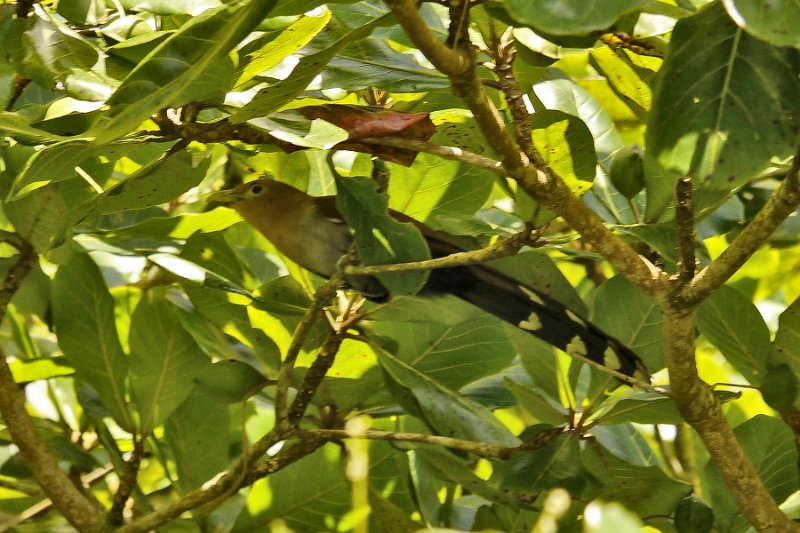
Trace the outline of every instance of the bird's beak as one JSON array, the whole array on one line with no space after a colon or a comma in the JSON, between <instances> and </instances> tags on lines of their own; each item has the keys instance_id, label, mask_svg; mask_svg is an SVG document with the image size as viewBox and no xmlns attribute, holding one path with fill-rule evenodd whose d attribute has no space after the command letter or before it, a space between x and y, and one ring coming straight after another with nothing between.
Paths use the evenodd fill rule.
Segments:
<instances>
[{"instance_id":1,"label":"bird's beak","mask_svg":"<svg viewBox=\"0 0 800 533\"><path fill-rule=\"evenodd\" d=\"M227 207L241 199L233 190L222 190L213 193L208 196L206 202L206 209L209 210L219 206Z\"/></svg>"}]
</instances>

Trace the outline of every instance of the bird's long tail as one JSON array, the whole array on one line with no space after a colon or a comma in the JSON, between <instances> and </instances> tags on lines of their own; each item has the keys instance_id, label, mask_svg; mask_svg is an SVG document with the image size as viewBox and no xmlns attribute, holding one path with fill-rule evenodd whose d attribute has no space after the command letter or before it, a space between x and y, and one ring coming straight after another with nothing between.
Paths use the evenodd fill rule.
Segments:
<instances>
[{"instance_id":1,"label":"bird's long tail","mask_svg":"<svg viewBox=\"0 0 800 533\"><path fill-rule=\"evenodd\" d=\"M432 272L426 288L428 292L444 292L452 294L562 350L575 357L583 357L620 373L648 382L649 374L641 359L631 350L587 320L570 311L558 301L531 288L527 287L497 271L483 265L442 269Z\"/></svg>"}]
</instances>

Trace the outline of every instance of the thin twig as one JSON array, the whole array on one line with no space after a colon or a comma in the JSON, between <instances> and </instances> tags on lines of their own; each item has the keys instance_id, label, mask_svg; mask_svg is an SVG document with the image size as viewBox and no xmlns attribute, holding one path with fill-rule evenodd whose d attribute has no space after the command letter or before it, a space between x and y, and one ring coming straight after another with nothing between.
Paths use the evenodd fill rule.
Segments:
<instances>
[{"instance_id":1,"label":"thin twig","mask_svg":"<svg viewBox=\"0 0 800 533\"><path fill-rule=\"evenodd\" d=\"M112 506L107 515L107 523L113 526L121 525L123 520L123 511L133 490L136 485L139 468L145 451L144 442L141 437L134 435L133 448L129 459L125 464L125 468L120 477L120 481L116 492L114 495Z\"/></svg>"},{"instance_id":2,"label":"thin twig","mask_svg":"<svg viewBox=\"0 0 800 533\"><path fill-rule=\"evenodd\" d=\"M800 206L800 149L797 150L789 174L759 212L724 251L721 255L696 275L692 283L686 286L676 296L682 300L684 306L697 305L709 296L730 278L763 244L782 222Z\"/></svg>"},{"instance_id":3,"label":"thin twig","mask_svg":"<svg viewBox=\"0 0 800 533\"><path fill-rule=\"evenodd\" d=\"M437 269L487 262L491 260L514 255L524 246L533 246L537 243L538 233L534 230L526 229L486 247L477 250L458 252L444 257L421 261L381 265L371 265L347 266L344 271L346 276L367 275Z\"/></svg>"},{"instance_id":4,"label":"thin twig","mask_svg":"<svg viewBox=\"0 0 800 533\"><path fill-rule=\"evenodd\" d=\"M676 187L676 231L680 260L678 279L684 283L691 281L695 274L696 263L695 248L695 236L692 182L691 178L686 177L678 180Z\"/></svg>"},{"instance_id":5,"label":"thin twig","mask_svg":"<svg viewBox=\"0 0 800 533\"><path fill-rule=\"evenodd\" d=\"M344 429L311 429L307 430L298 430L292 434L292 437L301 439L308 438L331 440L340 440L352 438L362 438L370 440L381 440L411 442L437 445L447 448L469 452L481 457L495 459L508 459L518 448L512 448L497 446L481 442L465 440L442 436L405 432L398 432L374 430L368 430L361 435L355 435Z\"/></svg>"},{"instance_id":6,"label":"thin twig","mask_svg":"<svg viewBox=\"0 0 800 533\"><path fill-rule=\"evenodd\" d=\"M289 428L284 426L288 421L289 407L287 403L287 398L295 362L307 337L316 321L322 313L324 308L334 296L337 288L342 282L342 276L337 273L327 282L318 289L313 301L295 330L289 348L278 372L275 402L276 423L284 430Z\"/></svg>"},{"instance_id":7,"label":"thin twig","mask_svg":"<svg viewBox=\"0 0 800 533\"><path fill-rule=\"evenodd\" d=\"M456 147L438 145L434 143L401 137L393 136L363 138L359 141L363 143L407 149L439 156L445 159L461 162L487 170L497 175L504 176L506 172L501 163L497 160Z\"/></svg>"}]
</instances>

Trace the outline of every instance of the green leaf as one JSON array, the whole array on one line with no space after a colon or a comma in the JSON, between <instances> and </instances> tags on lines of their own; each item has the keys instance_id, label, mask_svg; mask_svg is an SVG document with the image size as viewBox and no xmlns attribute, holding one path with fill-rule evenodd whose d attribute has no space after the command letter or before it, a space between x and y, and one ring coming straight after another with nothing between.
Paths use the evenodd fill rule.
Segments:
<instances>
[{"instance_id":1,"label":"green leaf","mask_svg":"<svg viewBox=\"0 0 800 533\"><path fill-rule=\"evenodd\" d=\"M381 365L394 381L411 392L426 420L438 433L447 436L511 447L518 445L519 441L489 410L455 392L448 389L440 383L386 351L376 348L376 354Z\"/></svg>"},{"instance_id":2,"label":"green leaf","mask_svg":"<svg viewBox=\"0 0 800 533\"><path fill-rule=\"evenodd\" d=\"M134 427L128 411L125 382L128 375L129 362L120 345L114 318L114 303L98 267L87 254L74 252L68 261L59 268L53 284L53 318L59 343L67 359L74 368L78 377L86 381L97 391L103 404L122 427L130 432Z\"/></svg>"},{"instance_id":3,"label":"green leaf","mask_svg":"<svg viewBox=\"0 0 800 533\"><path fill-rule=\"evenodd\" d=\"M429 447L421 447L414 450L416 456L427 468L442 480L461 485L472 494L476 494L490 501L503 505L514 506L520 503L505 490L499 490L491 485L485 480L477 476L473 471L474 466L470 465L467 461L446 450Z\"/></svg>"},{"instance_id":4,"label":"green leaf","mask_svg":"<svg viewBox=\"0 0 800 533\"><path fill-rule=\"evenodd\" d=\"M73 375L76 371L64 358L58 357L53 358L43 358L26 361L27 360L13 360L9 364L15 382L19 384L24 384L36 381L45 380L57 377Z\"/></svg>"},{"instance_id":5,"label":"green leaf","mask_svg":"<svg viewBox=\"0 0 800 533\"><path fill-rule=\"evenodd\" d=\"M714 3L690 17L680 20L675 27L666 59L659 73L647 127L646 177L648 186L648 219L653 220L673 201L675 184L679 176L692 176L696 191L694 203L698 215L704 214L742 186L757 173L768 167L772 158L783 158L793 153L800 139L800 100L796 96L800 91L800 50L774 47L748 34L731 21L720 3Z\"/></svg>"},{"instance_id":6,"label":"green leaf","mask_svg":"<svg viewBox=\"0 0 800 533\"><path fill-rule=\"evenodd\" d=\"M119 5L127 11L143 11L159 15L191 15L196 16L209 9L216 8L223 3L219 0L120 0Z\"/></svg>"},{"instance_id":7,"label":"green leaf","mask_svg":"<svg viewBox=\"0 0 800 533\"><path fill-rule=\"evenodd\" d=\"M757 386L761 384L766 371L767 358L770 352L770 333L763 318L751 300L729 286L723 286L699 307L697 315L697 326L700 331L750 383Z\"/></svg>"},{"instance_id":8,"label":"green leaf","mask_svg":"<svg viewBox=\"0 0 800 533\"><path fill-rule=\"evenodd\" d=\"M346 46L358 40L366 38L373 30L377 26L383 23L384 18L381 17L366 25L360 27L350 32L327 48L316 53L303 57L298 63L290 76L262 90L247 104L231 116L232 123L240 123L258 117L266 116L272 113L301 94L312 81L317 77L336 54Z\"/></svg>"},{"instance_id":9,"label":"green leaf","mask_svg":"<svg viewBox=\"0 0 800 533\"><path fill-rule=\"evenodd\" d=\"M639 117L644 118L650 110L652 98L652 93L650 87L639 75L624 52L607 47L595 48L590 53L591 63L606 79L611 88L618 97L623 100L630 109Z\"/></svg>"},{"instance_id":10,"label":"green leaf","mask_svg":"<svg viewBox=\"0 0 800 533\"><path fill-rule=\"evenodd\" d=\"M532 493L557 487L562 487L578 492L592 479L592 474L586 471L581 462L578 436L573 433L564 433L556 437L545 445L537 449L513 456L512 458L496 465L490 481L492 485L505 490L514 490L526 493Z\"/></svg>"},{"instance_id":11,"label":"green leaf","mask_svg":"<svg viewBox=\"0 0 800 533\"><path fill-rule=\"evenodd\" d=\"M91 203L92 213L103 214L139 209L161 204L174 200L183 193L200 183L205 176L210 164L208 153L194 154L186 150L173 153L168 152L161 157L145 165L129 176L97 196Z\"/></svg>"},{"instance_id":12,"label":"green leaf","mask_svg":"<svg viewBox=\"0 0 800 533\"><path fill-rule=\"evenodd\" d=\"M199 487L229 466L230 428L230 416L229 407L214 400L194 389L181 405L166 419L164 435L175 462L178 475L177 486L181 493L185 494Z\"/></svg>"},{"instance_id":13,"label":"green leaf","mask_svg":"<svg viewBox=\"0 0 800 533\"><path fill-rule=\"evenodd\" d=\"M787 497L798 489L797 453L792 432L781 420L763 415L758 415L735 427L734 433L759 477L776 502L783 502ZM749 526L740 508L732 498L715 465L710 460L704 468L718 528L723 531L746 531Z\"/></svg>"},{"instance_id":14,"label":"green leaf","mask_svg":"<svg viewBox=\"0 0 800 533\"><path fill-rule=\"evenodd\" d=\"M54 182L73 179L81 177L75 167L81 167L100 156L111 161L124 157L141 146L140 142L124 140L106 145L97 145L84 140L77 139L65 141L48 146L36 152L27 162L25 166L15 180L10 195L12 201L22 198L31 191ZM165 145L165 150L171 145Z\"/></svg>"},{"instance_id":15,"label":"green leaf","mask_svg":"<svg viewBox=\"0 0 800 533\"><path fill-rule=\"evenodd\" d=\"M319 32L323 30L330 20L331 14L330 10L324 10L321 14L313 16L303 16L264 45L259 49L248 54L247 62L234 86L239 87L259 74L276 66L288 56L298 51L310 42Z\"/></svg>"},{"instance_id":16,"label":"green leaf","mask_svg":"<svg viewBox=\"0 0 800 533\"><path fill-rule=\"evenodd\" d=\"M542 422L554 425L564 424L568 420L569 416L567 409L547 395L545 391L532 386L527 386L508 378L504 380L505 387L511 391L518 401L518 405L524 409L536 419Z\"/></svg>"},{"instance_id":17,"label":"green leaf","mask_svg":"<svg viewBox=\"0 0 800 533\"><path fill-rule=\"evenodd\" d=\"M592 318L593 322L601 329L615 337L626 346L635 351L643 360L652 372L664 367L663 350L663 317L657 302L635 287L623 276L615 276L600 287L596 293Z\"/></svg>"},{"instance_id":18,"label":"green leaf","mask_svg":"<svg viewBox=\"0 0 800 533\"><path fill-rule=\"evenodd\" d=\"M133 393L140 413L142 434L148 435L166 419L190 394L194 387L193 378L206 368L211 366L210 360L205 356L191 335L183 327L173 307L160 291L148 291L139 302L132 316L130 336L131 361L130 366Z\"/></svg>"},{"instance_id":19,"label":"green leaf","mask_svg":"<svg viewBox=\"0 0 800 533\"><path fill-rule=\"evenodd\" d=\"M239 403L251 397L261 391L268 382L264 376L249 364L236 360L229 360L216 362L199 370L194 380L205 393L222 403Z\"/></svg>"},{"instance_id":20,"label":"green leaf","mask_svg":"<svg viewBox=\"0 0 800 533\"><path fill-rule=\"evenodd\" d=\"M291 529L297 531L324 531L335 530L335 525L331 527L333 522L351 507L352 501L348 485L341 468L342 461L340 447L334 444L327 444L312 454L290 463L284 468L255 483L248 493L246 506L240 514L232 531L238 533L262 529L278 517Z\"/></svg>"},{"instance_id":21,"label":"green leaf","mask_svg":"<svg viewBox=\"0 0 800 533\"><path fill-rule=\"evenodd\" d=\"M780 413L784 413L789 410L797 399L798 391L798 378L787 364L783 364L769 368L760 388L764 401L771 407Z\"/></svg>"},{"instance_id":22,"label":"green leaf","mask_svg":"<svg viewBox=\"0 0 800 533\"><path fill-rule=\"evenodd\" d=\"M639 517L635 514L631 512L624 506L614 502L610 503L605 503L594 501L589 504L584 511L585 533L638 533L644 529L644 525ZM684 530L694 533L700 533L694 530Z\"/></svg>"},{"instance_id":23,"label":"green leaf","mask_svg":"<svg viewBox=\"0 0 800 533\"><path fill-rule=\"evenodd\" d=\"M430 225L437 225L437 217L457 214L467 214L472 215L483 206L489 196L494 183L493 177L485 171L453 161L446 161L428 154L420 153L409 168L398 165L392 165L388 191L390 208L404 213Z\"/></svg>"},{"instance_id":24,"label":"green leaf","mask_svg":"<svg viewBox=\"0 0 800 533\"><path fill-rule=\"evenodd\" d=\"M722 0L730 18L738 25L756 37L777 46L787 46L800 47L800 5L795 1L781 1L777 2L745 0Z\"/></svg>"},{"instance_id":25,"label":"green leaf","mask_svg":"<svg viewBox=\"0 0 800 533\"><path fill-rule=\"evenodd\" d=\"M4 111L0 113L0 130L8 134L21 141L32 142L56 142L65 140L65 137L31 126L31 119L23 114Z\"/></svg>"},{"instance_id":26,"label":"green leaf","mask_svg":"<svg viewBox=\"0 0 800 533\"><path fill-rule=\"evenodd\" d=\"M586 469L603 482L597 495L600 499L617 501L640 516L671 515L681 500L691 492L692 488L690 484L670 478L657 466L640 466L623 461L597 443L589 442L581 457Z\"/></svg>"},{"instance_id":27,"label":"green leaf","mask_svg":"<svg viewBox=\"0 0 800 533\"><path fill-rule=\"evenodd\" d=\"M378 193L376 183L368 178L336 178L338 194L336 200L337 207L354 233L358 258L366 265L389 264L423 260L431 257L424 238L416 227L410 224L401 223L389 216L386 199ZM428 271L378 275L379 280L395 295L414 294L421 288L427 278Z\"/></svg>"},{"instance_id":28,"label":"green leaf","mask_svg":"<svg viewBox=\"0 0 800 533\"><path fill-rule=\"evenodd\" d=\"M681 501L674 514L675 526L678 531L685 531L695 533L711 533L714 523L714 511L704 502L700 500L697 496L692 495Z\"/></svg>"},{"instance_id":29,"label":"green leaf","mask_svg":"<svg viewBox=\"0 0 800 533\"><path fill-rule=\"evenodd\" d=\"M612 153L624 145L613 121L608 112L591 94L576 83L562 74L549 69L550 77L533 85L532 90L536 98L542 102L546 109L558 110L579 117L592 134L598 161L602 164L609 158Z\"/></svg>"},{"instance_id":30,"label":"green leaf","mask_svg":"<svg viewBox=\"0 0 800 533\"><path fill-rule=\"evenodd\" d=\"M534 145L547 165L557 173L575 194L582 194L590 188L595 176L597 161L592 134L583 121L576 116L558 110L544 110L533 113L532 120Z\"/></svg>"},{"instance_id":31,"label":"green leaf","mask_svg":"<svg viewBox=\"0 0 800 533\"><path fill-rule=\"evenodd\" d=\"M37 252L45 253L55 246L62 244L65 237L81 217L81 206L95 194L84 180L72 180L55 184L35 190L22 199L4 204L5 213L19 234L32 243Z\"/></svg>"},{"instance_id":32,"label":"green leaf","mask_svg":"<svg viewBox=\"0 0 800 533\"><path fill-rule=\"evenodd\" d=\"M771 366L777 366L782 363L788 364L791 368L796 376L800 376L800 298L798 298L781 313L779 321L779 327L772 347L772 351L769 362Z\"/></svg>"},{"instance_id":33,"label":"green leaf","mask_svg":"<svg viewBox=\"0 0 800 533\"><path fill-rule=\"evenodd\" d=\"M669 424L678 425L684 422L672 399L657 393L632 390L624 393L620 396L616 396L604 402L599 410L592 414L590 420L595 420L603 424L617 424L627 422L632 422L642 424ZM718 390L713 392L720 402L724 403L739 398L742 393Z\"/></svg>"},{"instance_id":34,"label":"green leaf","mask_svg":"<svg viewBox=\"0 0 800 533\"><path fill-rule=\"evenodd\" d=\"M230 86L232 79L210 79L209 73L220 71L216 67L238 43L251 32L273 7L275 0L240 0L208 11L191 19L154 50L128 75L108 102L111 107L108 117L89 133L96 135L96 143L108 143L135 129L152 114L161 109L179 106L196 99L205 91L218 91L219 85Z\"/></svg>"},{"instance_id":35,"label":"green leaf","mask_svg":"<svg viewBox=\"0 0 800 533\"><path fill-rule=\"evenodd\" d=\"M631 12L645 4L644 0L587 1L583 0L504 0L504 4L509 14L518 22L555 35L582 35L593 31L606 29L624 14Z\"/></svg>"},{"instance_id":36,"label":"green leaf","mask_svg":"<svg viewBox=\"0 0 800 533\"><path fill-rule=\"evenodd\" d=\"M509 365L514 355L514 351L508 339L495 317L483 315L476 318L467 317L452 326L433 322L395 322L379 321L374 324L374 332L384 337L400 341L395 356L444 386L454 390L483 377L496 374ZM422 300L417 305L447 305L449 301L442 302ZM459 305L452 301L452 306Z\"/></svg>"}]
</instances>

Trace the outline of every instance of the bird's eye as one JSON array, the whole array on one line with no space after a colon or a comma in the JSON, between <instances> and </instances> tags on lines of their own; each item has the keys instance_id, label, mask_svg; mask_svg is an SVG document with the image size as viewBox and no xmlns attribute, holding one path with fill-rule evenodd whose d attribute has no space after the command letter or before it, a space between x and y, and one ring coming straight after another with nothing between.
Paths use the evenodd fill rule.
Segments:
<instances>
[{"instance_id":1,"label":"bird's eye","mask_svg":"<svg viewBox=\"0 0 800 533\"><path fill-rule=\"evenodd\" d=\"M250 189L250 192L254 195L258 195L262 193L264 189L263 185L258 184L254 184Z\"/></svg>"}]
</instances>

